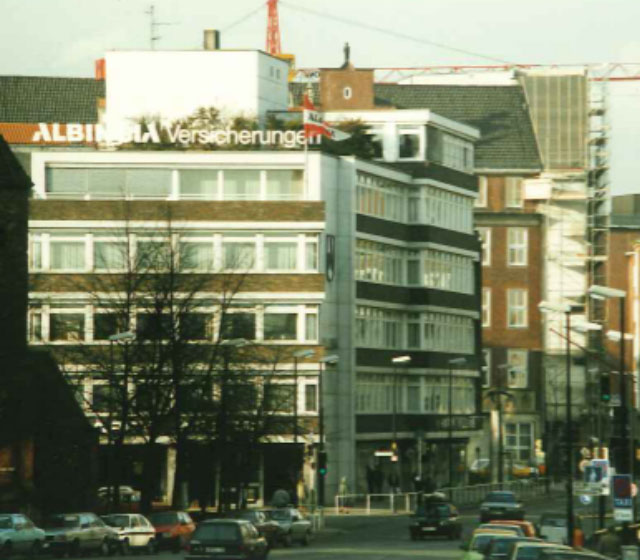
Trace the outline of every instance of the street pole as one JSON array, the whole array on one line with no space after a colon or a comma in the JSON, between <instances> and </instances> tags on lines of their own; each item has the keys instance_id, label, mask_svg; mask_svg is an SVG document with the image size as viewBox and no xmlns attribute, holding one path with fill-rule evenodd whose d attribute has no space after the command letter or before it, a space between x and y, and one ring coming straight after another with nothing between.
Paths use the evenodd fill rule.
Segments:
<instances>
[{"instance_id":1,"label":"street pole","mask_svg":"<svg viewBox=\"0 0 640 560\"><path fill-rule=\"evenodd\" d=\"M502 406L502 394L497 394L498 400L498 478L499 488L502 489L504 478L504 467L503 463L504 459L503 442L503 422L502 415L503 411Z\"/></svg>"},{"instance_id":2,"label":"street pole","mask_svg":"<svg viewBox=\"0 0 640 560\"><path fill-rule=\"evenodd\" d=\"M573 453L572 430L572 402L571 379L571 344L570 340L571 334L571 311L569 307L565 313L566 341L566 427L567 453L567 520L568 542L569 546L573 546L574 540L573 498Z\"/></svg>"},{"instance_id":3,"label":"street pole","mask_svg":"<svg viewBox=\"0 0 640 560\"><path fill-rule=\"evenodd\" d=\"M318 453L316 461L316 476L317 498L317 503L319 507L324 507L324 476L320 473L319 464L319 454L324 452L324 411L323 388L323 366L324 362L320 359L319 366L318 393L319 432Z\"/></svg>"},{"instance_id":4,"label":"street pole","mask_svg":"<svg viewBox=\"0 0 640 560\"><path fill-rule=\"evenodd\" d=\"M298 361L297 357L294 353L294 401L293 424L293 439L294 445L298 443L298 367L297 369Z\"/></svg>"}]
</instances>

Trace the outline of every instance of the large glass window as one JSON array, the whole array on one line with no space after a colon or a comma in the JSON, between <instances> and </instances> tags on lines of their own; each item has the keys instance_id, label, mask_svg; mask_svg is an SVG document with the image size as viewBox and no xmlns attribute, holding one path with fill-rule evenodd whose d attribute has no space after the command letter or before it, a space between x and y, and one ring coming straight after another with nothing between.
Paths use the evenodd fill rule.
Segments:
<instances>
[{"instance_id":1,"label":"large glass window","mask_svg":"<svg viewBox=\"0 0 640 560\"><path fill-rule=\"evenodd\" d=\"M214 268L214 249L213 238L183 236L180 240L179 247L180 270L185 271L197 271L201 272L212 271Z\"/></svg>"},{"instance_id":2,"label":"large glass window","mask_svg":"<svg viewBox=\"0 0 640 560\"><path fill-rule=\"evenodd\" d=\"M122 271L127 269L127 261L128 253L126 241L112 241L94 240L94 269L102 271Z\"/></svg>"},{"instance_id":3,"label":"large glass window","mask_svg":"<svg viewBox=\"0 0 640 560\"><path fill-rule=\"evenodd\" d=\"M487 327L491 326L491 288L483 287L482 290L482 326Z\"/></svg>"},{"instance_id":4,"label":"large glass window","mask_svg":"<svg viewBox=\"0 0 640 560\"><path fill-rule=\"evenodd\" d=\"M169 338L171 334L173 325L172 318L168 314L150 313L143 313L137 313L136 322L136 335L139 340L161 340Z\"/></svg>"},{"instance_id":5,"label":"large glass window","mask_svg":"<svg viewBox=\"0 0 640 560\"><path fill-rule=\"evenodd\" d=\"M297 269L297 260L298 244L296 239L287 238L277 234L265 234L264 239L264 262L265 270L270 271L293 271Z\"/></svg>"},{"instance_id":6,"label":"large glass window","mask_svg":"<svg viewBox=\"0 0 640 560\"><path fill-rule=\"evenodd\" d=\"M213 199L217 197L218 183L218 170L210 169L183 169L179 171L180 193L180 198Z\"/></svg>"},{"instance_id":7,"label":"large glass window","mask_svg":"<svg viewBox=\"0 0 640 560\"><path fill-rule=\"evenodd\" d=\"M528 384L528 351L524 350L508 349L507 354L507 361L508 365L507 376L507 384L509 388L527 388Z\"/></svg>"},{"instance_id":8,"label":"large glass window","mask_svg":"<svg viewBox=\"0 0 640 560\"><path fill-rule=\"evenodd\" d=\"M96 412L115 412L115 408L117 405L117 392L108 384L94 384L92 388L93 397L92 402L92 409Z\"/></svg>"},{"instance_id":9,"label":"large glass window","mask_svg":"<svg viewBox=\"0 0 640 560\"><path fill-rule=\"evenodd\" d=\"M114 335L120 332L125 332L127 329L124 323L124 317L118 313L108 312L99 312L94 314L94 331L93 336L94 340L108 340L110 336Z\"/></svg>"},{"instance_id":10,"label":"large glass window","mask_svg":"<svg viewBox=\"0 0 640 560\"><path fill-rule=\"evenodd\" d=\"M264 317L264 340L297 340L297 313L292 313L282 312L266 311Z\"/></svg>"},{"instance_id":11,"label":"large glass window","mask_svg":"<svg viewBox=\"0 0 640 560\"><path fill-rule=\"evenodd\" d=\"M225 170L223 175L224 179L223 184L223 200L258 200L260 197L260 170Z\"/></svg>"},{"instance_id":12,"label":"large glass window","mask_svg":"<svg viewBox=\"0 0 640 560\"><path fill-rule=\"evenodd\" d=\"M304 410L307 412L318 412L318 405L317 384L305 384L305 401Z\"/></svg>"},{"instance_id":13,"label":"large glass window","mask_svg":"<svg viewBox=\"0 0 640 560\"><path fill-rule=\"evenodd\" d=\"M254 312L232 312L228 311L222 316L221 327L221 338L229 340L236 339L254 340L256 337L256 316Z\"/></svg>"},{"instance_id":14,"label":"large glass window","mask_svg":"<svg viewBox=\"0 0 640 560\"><path fill-rule=\"evenodd\" d=\"M519 177L506 177L506 187L505 206L509 208L523 208L523 180Z\"/></svg>"},{"instance_id":15,"label":"large glass window","mask_svg":"<svg viewBox=\"0 0 640 560\"><path fill-rule=\"evenodd\" d=\"M304 193L304 187L303 174L302 170L267 170L266 189L266 200L302 200Z\"/></svg>"},{"instance_id":16,"label":"large glass window","mask_svg":"<svg viewBox=\"0 0 640 560\"><path fill-rule=\"evenodd\" d=\"M256 264L256 241L254 235L236 235L232 236L223 236L223 267L228 270L250 270L254 268Z\"/></svg>"},{"instance_id":17,"label":"large glass window","mask_svg":"<svg viewBox=\"0 0 640 560\"><path fill-rule=\"evenodd\" d=\"M138 239L136 245L136 261L138 270L148 269L153 270L167 270L171 268L171 249L169 240L165 239Z\"/></svg>"},{"instance_id":18,"label":"large glass window","mask_svg":"<svg viewBox=\"0 0 640 560\"><path fill-rule=\"evenodd\" d=\"M51 236L50 243L50 269L56 271L85 271L85 239L83 235L77 235L75 236L67 236L61 237L55 236Z\"/></svg>"},{"instance_id":19,"label":"large glass window","mask_svg":"<svg viewBox=\"0 0 640 560\"><path fill-rule=\"evenodd\" d=\"M213 336L213 318L211 314L205 313L185 313L180 318L180 328L182 338L186 340L211 340Z\"/></svg>"},{"instance_id":20,"label":"large glass window","mask_svg":"<svg viewBox=\"0 0 640 560\"><path fill-rule=\"evenodd\" d=\"M264 387L264 393L265 409L276 412L293 412L295 399L295 386L291 384L272 383L272 382Z\"/></svg>"},{"instance_id":21,"label":"large glass window","mask_svg":"<svg viewBox=\"0 0 640 560\"><path fill-rule=\"evenodd\" d=\"M46 191L53 195L67 195L72 197L83 196L87 191L87 173L86 169L66 168L46 168Z\"/></svg>"},{"instance_id":22,"label":"large glass window","mask_svg":"<svg viewBox=\"0 0 640 560\"><path fill-rule=\"evenodd\" d=\"M49 316L49 337L51 341L65 341L70 342L81 341L85 339L85 317L84 313L68 312L59 311L52 309Z\"/></svg>"},{"instance_id":23,"label":"large glass window","mask_svg":"<svg viewBox=\"0 0 640 560\"><path fill-rule=\"evenodd\" d=\"M510 454L513 459L523 461L528 461L532 459L533 445L533 425L530 423L521 423L507 422L505 425L505 451Z\"/></svg>"}]
</instances>

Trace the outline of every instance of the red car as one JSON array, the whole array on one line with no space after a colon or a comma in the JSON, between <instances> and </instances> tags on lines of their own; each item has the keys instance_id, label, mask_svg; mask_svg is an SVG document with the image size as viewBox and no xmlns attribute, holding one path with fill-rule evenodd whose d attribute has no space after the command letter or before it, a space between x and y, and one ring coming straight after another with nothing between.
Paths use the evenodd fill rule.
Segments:
<instances>
[{"instance_id":1,"label":"red car","mask_svg":"<svg viewBox=\"0 0 640 560\"><path fill-rule=\"evenodd\" d=\"M150 514L148 517L155 528L156 534L156 546L158 550L170 550L177 552L183 550L190 539L191 535L195 530L195 524L187 512L179 511L164 511Z\"/></svg>"}]
</instances>

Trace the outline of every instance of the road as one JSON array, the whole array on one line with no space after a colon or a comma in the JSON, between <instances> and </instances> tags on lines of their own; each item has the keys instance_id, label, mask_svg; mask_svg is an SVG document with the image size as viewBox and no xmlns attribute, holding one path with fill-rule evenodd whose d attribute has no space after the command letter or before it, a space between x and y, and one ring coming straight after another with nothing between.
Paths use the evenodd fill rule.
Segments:
<instances>
[{"instance_id":1,"label":"road","mask_svg":"<svg viewBox=\"0 0 640 560\"><path fill-rule=\"evenodd\" d=\"M408 532L409 517L405 515L378 515L374 516L354 515L327 515L326 520L326 529L317 536L308 548L296 544L290 548L275 548L269 555L270 560L286 559L337 560L399 560L411 558L456 559L461 558L460 541L449 541L445 539L434 539L422 541L411 541ZM541 513L547 511L564 512L566 507L563 495L556 494L549 497L543 497L527 504L527 519L535 522ZM469 534L478 523L478 508L465 510L461 512L465 535ZM158 560L182 560L183 554L162 553L154 557L136 556L118 558L124 560L151 558ZM576 504L577 514L587 510Z\"/></svg>"}]
</instances>

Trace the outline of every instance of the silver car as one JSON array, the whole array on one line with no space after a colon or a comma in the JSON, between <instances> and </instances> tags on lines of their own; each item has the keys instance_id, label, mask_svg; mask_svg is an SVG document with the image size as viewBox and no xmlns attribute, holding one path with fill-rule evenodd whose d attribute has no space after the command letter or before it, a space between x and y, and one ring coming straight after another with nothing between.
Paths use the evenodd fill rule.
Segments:
<instances>
[{"instance_id":1,"label":"silver car","mask_svg":"<svg viewBox=\"0 0 640 560\"><path fill-rule=\"evenodd\" d=\"M41 529L35 526L29 518L21 514L0 514L0 555L5 559L14 554L26 554L37 555L45 546L45 532Z\"/></svg>"},{"instance_id":2,"label":"silver car","mask_svg":"<svg viewBox=\"0 0 640 560\"><path fill-rule=\"evenodd\" d=\"M97 551L104 556L111 554L119 548L119 538L116 530L108 526L98 517L92 513L70 513L68 514L55 514L46 519L44 524L47 542L50 550L56 557L61 557L67 554L74 556L86 551Z\"/></svg>"},{"instance_id":3,"label":"silver car","mask_svg":"<svg viewBox=\"0 0 640 560\"><path fill-rule=\"evenodd\" d=\"M147 518L139 514L111 514L102 516L103 521L108 525L117 531L119 539L119 547L122 554L125 555L132 549L134 551L144 551L151 554L155 552L156 548L155 537L156 533L154 527Z\"/></svg>"},{"instance_id":4,"label":"silver car","mask_svg":"<svg viewBox=\"0 0 640 560\"><path fill-rule=\"evenodd\" d=\"M290 507L285 507L272 510L267 510L266 512L270 519L278 523L283 530L281 538L284 546L288 547L294 542L298 542L304 546L308 545L313 535L311 522L299 512L296 508Z\"/></svg>"}]
</instances>

